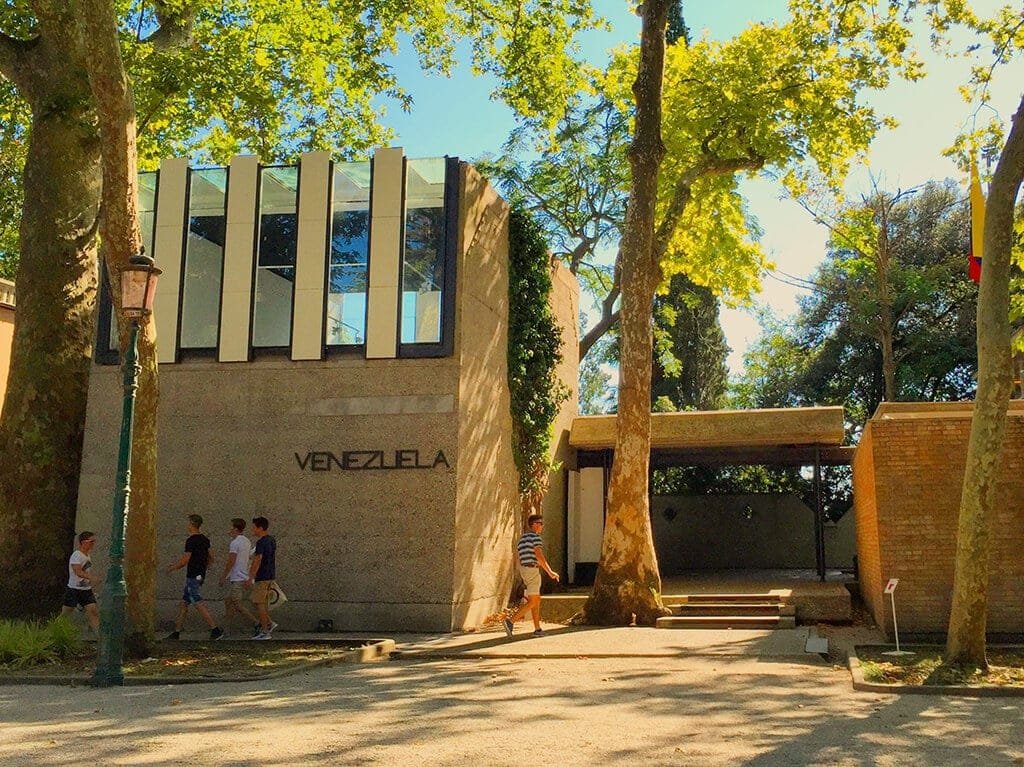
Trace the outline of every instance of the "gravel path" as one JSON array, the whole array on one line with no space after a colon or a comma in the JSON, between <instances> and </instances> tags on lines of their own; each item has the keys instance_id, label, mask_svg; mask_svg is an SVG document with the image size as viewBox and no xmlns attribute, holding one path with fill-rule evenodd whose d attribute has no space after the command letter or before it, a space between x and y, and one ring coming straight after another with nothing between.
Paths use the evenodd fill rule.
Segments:
<instances>
[{"instance_id":1,"label":"gravel path","mask_svg":"<svg viewBox=\"0 0 1024 767\"><path fill-rule=\"evenodd\" d=\"M861 694L851 690L848 672L811 657L804 660L745 657L409 660L359 666L339 665L269 682L96 690L88 688L0 687L0 765L78 765L378 765L474 767L496 765L680 765L908 767L1024 765L1024 698L978 699Z\"/></svg>"}]
</instances>

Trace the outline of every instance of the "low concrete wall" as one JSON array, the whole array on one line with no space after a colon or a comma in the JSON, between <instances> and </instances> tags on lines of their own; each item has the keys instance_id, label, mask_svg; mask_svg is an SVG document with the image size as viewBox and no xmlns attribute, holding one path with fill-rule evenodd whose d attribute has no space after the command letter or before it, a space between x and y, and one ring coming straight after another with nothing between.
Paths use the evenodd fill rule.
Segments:
<instances>
[{"instance_id":1,"label":"low concrete wall","mask_svg":"<svg viewBox=\"0 0 1024 767\"><path fill-rule=\"evenodd\" d=\"M655 496L651 501L653 530L660 571L665 576L690 570L711 569L804 569L816 567L814 540L814 513L798 498L790 494L776 495L744 495L692 496ZM825 526L827 567L848 567L852 565L853 529L852 519L843 524Z\"/></svg>"}]
</instances>

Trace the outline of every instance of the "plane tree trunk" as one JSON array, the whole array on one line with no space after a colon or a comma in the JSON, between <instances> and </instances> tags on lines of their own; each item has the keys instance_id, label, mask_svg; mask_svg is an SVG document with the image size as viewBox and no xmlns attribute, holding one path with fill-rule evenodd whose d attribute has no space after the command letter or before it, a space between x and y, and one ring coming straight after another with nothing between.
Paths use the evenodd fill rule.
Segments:
<instances>
[{"instance_id":1,"label":"plane tree trunk","mask_svg":"<svg viewBox=\"0 0 1024 767\"><path fill-rule=\"evenodd\" d=\"M29 103L32 117L23 179L24 199L20 229L21 253L16 283L16 314L10 377L0 425L0 560L4 565L4 583L0 593L0 616L51 615L58 607L66 579L66 559L72 549L96 291L96 231L100 194L100 151L90 90L83 66L83 52L67 9L56 3L39 17L39 37L29 42L0 37L0 71Z\"/></svg>"},{"instance_id":2,"label":"plane tree trunk","mask_svg":"<svg viewBox=\"0 0 1024 767\"><path fill-rule=\"evenodd\" d=\"M123 66L117 33L117 16L111 0L78 0L79 16L84 41L89 81L96 101L99 129L102 140L103 213L100 223L104 261L108 270L117 314L121 349L129 342L130 320L124 317L120 303L120 271L141 248L141 231L138 213L136 118L131 87ZM154 637L157 562L156 557L157 486L156 467L156 425L158 390L155 326L151 315L141 320L138 361L141 368L135 411L128 524L126 529L125 578L128 588L126 608L128 638L126 644L130 654L145 655Z\"/></svg>"},{"instance_id":3,"label":"plane tree trunk","mask_svg":"<svg viewBox=\"0 0 1024 767\"><path fill-rule=\"evenodd\" d=\"M984 256L977 311L978 365L978 385L967 454L959 516L953 596L944 661L949 665L987 669L986 634L992 512L996 502L1002 444L1012 384L1009 308L1010 255L1013 242L1014 204L1024 177L1024 102L1022 98L990 184L986 205L983 250Z\"/></svg>"},{"instance_id":4,"label":"plane tree trunk","mask_svg":"<svg viewBox=\"0 0 1024 767\"><path fill-rule=\"evenodd\" d=\"M636 105L634 137L629 150L631 188L621 251L621 279L622 305L620 321L620 375L614 463L611 472L602 552L594 586L583 612L588 623L603 625L653 624L657 617L667 614L661 599L661 586L649 514L648 477L650 454L650 396L652 361L652 315L654 294L662 275L654 250L655 209L660 164L666 151L661 136L661 104L668 0L649 0L640 7L642 26L639 69L633 88Z\"/></svg>"}]
</instances>

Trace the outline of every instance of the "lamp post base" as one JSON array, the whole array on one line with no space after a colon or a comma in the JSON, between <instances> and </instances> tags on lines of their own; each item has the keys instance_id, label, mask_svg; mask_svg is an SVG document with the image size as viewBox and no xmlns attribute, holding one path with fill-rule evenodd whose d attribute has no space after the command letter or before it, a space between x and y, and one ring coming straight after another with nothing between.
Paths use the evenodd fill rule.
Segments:
<instances>
[{"instance_id":1,"label":"lamp post base","mask_svg":"<svg viewBox=\"0 0 1024 767\"><path fill-rule=\"evenodd\" d=\"M112 594L109 598L109 604L101 613L97 663L91 684L98 687L122 686L124 682L122 666L124 650L125 598L123 578L119 578L120 594ZM117 582L115 579L115 591Z\"/></svg>"}]
</instances>

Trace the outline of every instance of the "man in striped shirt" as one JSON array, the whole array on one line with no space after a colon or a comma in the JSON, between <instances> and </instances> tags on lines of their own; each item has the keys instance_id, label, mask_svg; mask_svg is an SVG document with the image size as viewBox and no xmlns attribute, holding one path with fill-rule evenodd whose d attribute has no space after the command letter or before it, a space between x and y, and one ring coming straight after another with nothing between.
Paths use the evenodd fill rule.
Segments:
<instances>
[{"instance_id":1,"label":"man in striped shirt","mask_svg":"<svg viewBox=\"0 0 1024 767\"><path fill-rule=\"evenodd\" d=\"M525 592L527 603L522 605L511 618L505 619L503 623L507 636L512 637L515 622L519 621L525 614L527 610L531 611L535 629L534 636L543 636L540 621L540 606L541 568L557 583L559 575L551 569L544 555L540 533L544 523L541 514L533 514L528 517L527 529L519 539L517 547L520 573L526 587Z\"/></svg>"}]
</instances>

